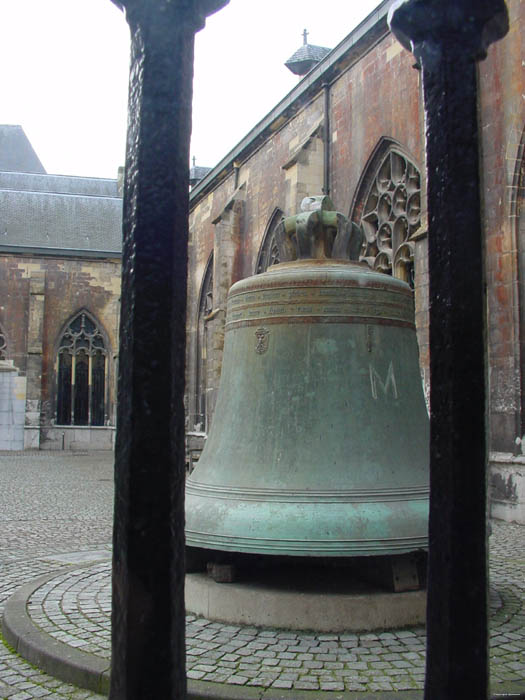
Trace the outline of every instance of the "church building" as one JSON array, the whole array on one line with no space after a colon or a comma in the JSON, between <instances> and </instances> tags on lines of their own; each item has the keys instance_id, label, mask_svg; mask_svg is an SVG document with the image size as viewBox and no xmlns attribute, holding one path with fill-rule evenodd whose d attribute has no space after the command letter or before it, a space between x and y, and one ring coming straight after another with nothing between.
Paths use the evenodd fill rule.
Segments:
<instances>
[{"instance_id":1,"label":"church building","mask_svg":"<svg viewBox=\"0 0 525 700\"><path fill-rule=\"evenodd\" d=\"M0 348L0 449L109 449L114 444L115 406L120 290L122 200L117 180L53 175L47 174L20 126L0 126Z\"/></svg>"},{"instance_id":2,"label":"church building","mask_svg":"<svg viewBox=\"0 0 525 700\"><path fill-rule=\"evenodd\" d=\"M332 50L309 43L306 32L302 44L285 65L299 76L297 84L213 169L191 167L186 387L188 468L198 459L213 419L221 369L227 292L233 283L280 262L274 235L281 219L299 212L303 198L327 194L337 210L362 230L364 242L358 259L375 269L406 281L413 292L422 381L428 398L429 378L427 228L423 105L420 73L412 55L388 31L387 14L392 0L386 0ZM19 126L0 128L0 352L6 395L12 395L11 413L25 418L16 438L0 438L0 448L78 449L112 446L115 421L121 234L121 195L118 181L47 175ZM507 0L511 29L505 38L490 47L487 59L478 63L484 233L486 256L486 319L491 506L493 516L525 523L525 364L525 229L524 190L525 77L524 72L525 8L519 0Z\"/></svg>"}]
</instances>

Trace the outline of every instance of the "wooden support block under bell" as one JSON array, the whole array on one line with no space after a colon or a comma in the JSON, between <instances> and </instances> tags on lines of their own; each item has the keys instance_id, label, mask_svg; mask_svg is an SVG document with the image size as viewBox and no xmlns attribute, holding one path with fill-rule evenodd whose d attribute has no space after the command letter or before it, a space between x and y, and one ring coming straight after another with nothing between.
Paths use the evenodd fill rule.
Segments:
<instances>
[{"instance_id":1,"label":"wooden support block under bell","mask_svg":"<svg viewBox=\"0 0 525 700\"><path fill-rule=\"evenodd\" d=\"M207 572L209 577L213 579L217 583L233 583L236 579L236 567L232 564L223 564L212 562L207 562Z\"/></svg>"},{"instance_id":2,"label":"wooden support block under bell","mask_svg":"<svg viewBox=\"0 0 525 700\"><path fill-rule=\"evenodd\" d=\"M411 554L403 556L392 557L391 560L393 588L395 592L401 592L405 591L418 590L420 587L417 562L416 557Z\"/></svg>"},{"instance_id":3,"label":"wooden support block under bell","mask_svg":"<svg viewBox=\"0 0 525 700\"><path fill-rule=\"evenodd\" d=\"M381 557L371 557L359 559L358 570L362 580L386 590L397 593L420 590L426 588L426 576L427 554L424 550L407 554Z\"/></svg>"},{"instance_id":4,"label":"wooden support block under bell","mask_svg":"<svg viewBox=\"0 0 525 700\"><path fill-rule=\"evenodd\" d=\"M203 549L191 547L185 547L185 567L186 573L197 573L206 571L208 559L208 552Z\"/></svg>"}]
</instances>

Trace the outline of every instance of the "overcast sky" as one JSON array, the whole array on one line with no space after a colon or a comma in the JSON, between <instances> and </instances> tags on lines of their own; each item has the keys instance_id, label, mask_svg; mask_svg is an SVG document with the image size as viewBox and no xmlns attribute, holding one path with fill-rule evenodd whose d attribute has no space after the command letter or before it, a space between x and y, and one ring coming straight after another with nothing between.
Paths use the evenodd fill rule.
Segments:
<instances>
[{"instance_id":1,"label":"overcast sky","mask_svg":"<svg viewBox=\"0 0 525 700\"><path fill-rule=\"evenodd\" d=\"M123 14L108 0L0 0L0 123L22 125L47 171L53 173L107 177L116 177L118 166L124 162L129 54L129 33ZM196 35L192 152L198 165L214 166L283 97L297 84L298 79L282 65L302 45L302 30L307 28L309 43L333 48L380 3L376 0L230 0L229 6L208 18L206 28Z\"/></svg>"}]
</instances>

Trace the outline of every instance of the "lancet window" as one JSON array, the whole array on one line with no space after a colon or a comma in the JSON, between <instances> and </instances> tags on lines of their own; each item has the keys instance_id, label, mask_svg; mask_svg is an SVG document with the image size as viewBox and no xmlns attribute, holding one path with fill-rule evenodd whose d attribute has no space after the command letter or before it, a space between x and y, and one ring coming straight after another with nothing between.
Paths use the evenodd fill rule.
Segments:
<instances>
[{"instance_id":1,"label":"lancet window","mask_svg":"<svg viewBox=\"0 0 525 700\"><path fill-rule=\"evenodd\" d=\"M403 153L391 149L383 158L371 179L365 198L360 222L364 235L364 241L360 259L365 261L373 268L404 280L414 287L414 245L413 236L421 226L421 178L418 169Z\"/></svg>"},{"instance_id":2,"label":"lancet window","mask_svg":"<svg viewBox=\"0 0 525 700\"><path fill-rule=\"evenodd\" d=\"M272 265L280 262L280 256L276 241L276 230L283 217L283 212L277 209L272 216L266 232L263 241L258 257L256 267L256 275L264 272Z\"/></svg>"},{"instance_id":3,"label":"lancet window","mask_svg":"<svg viewBox=\"0 0 525 700\"><path fill-rule=\"evenodd\" d=\"M205 432L207 428L207 411L206 407L207 383L208 331L207 324L208 318L213 310L213 254L209 260L206 269L203 280L199 302L197 334L196 389L195 406L195 413L193 422L195 430Z\"/></svg>"},{"instance_id":4,"label":"lancet window","mask_svg":"<svg viewBox=\"0 0 525 700\"><path fill-rule=\"evenodd\" d=\"M521 414L520 437L525 434L525 308L525 129L521 140L519 152L522 156L515 175L513 186L510 192L510 199L511 212L517 225L518 271L520 334L520 364L522 381L521 382ZM521 449L525 453L525 444L522 440Z\"/></svg>"},{"instance_id":5,"label":"lancet window","mask_svg":"<svg viewBox=\"0 0 525 700\"><path fill-rule=\"evenodd\" d=\"M6 360L7 358L7 345L6 336L1 326L0 327L0 360Z\"/></svg>"},{"instance_id":6,"label":"lancet window","mask_svg":"<svg viewBox=\"0 0 525 700\"><path fill-rule=\"evenodd\" d=\"M58 352L58 381L56 422L60 425L81 425L102 426L105 422L106 391L107 381L107 349L103 334L99 326L87 312L82 311L68 325L61 336Z\"/></svg>"}]
</instances>

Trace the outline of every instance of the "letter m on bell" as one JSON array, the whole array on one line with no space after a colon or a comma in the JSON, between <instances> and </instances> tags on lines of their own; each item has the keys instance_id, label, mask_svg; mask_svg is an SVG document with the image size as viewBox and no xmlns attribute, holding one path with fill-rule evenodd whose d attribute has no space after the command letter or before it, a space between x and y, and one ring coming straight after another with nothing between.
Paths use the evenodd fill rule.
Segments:
<instances>
[{"instance_id":1,"label":"letter m on bell","mask_svg":"<svg viewBox=\"0 0 525 700\"><path fill-rule=\"evenodd\" d=\"M369 366L369 371L371 387L371 391L373 398L377 400L380 394L386 397L389 391L394 399L398 399L398 394L394 371L392 360L389 365L387 375L384 382L381 376L371 364Z\"/></svg>"}]
</instances>

